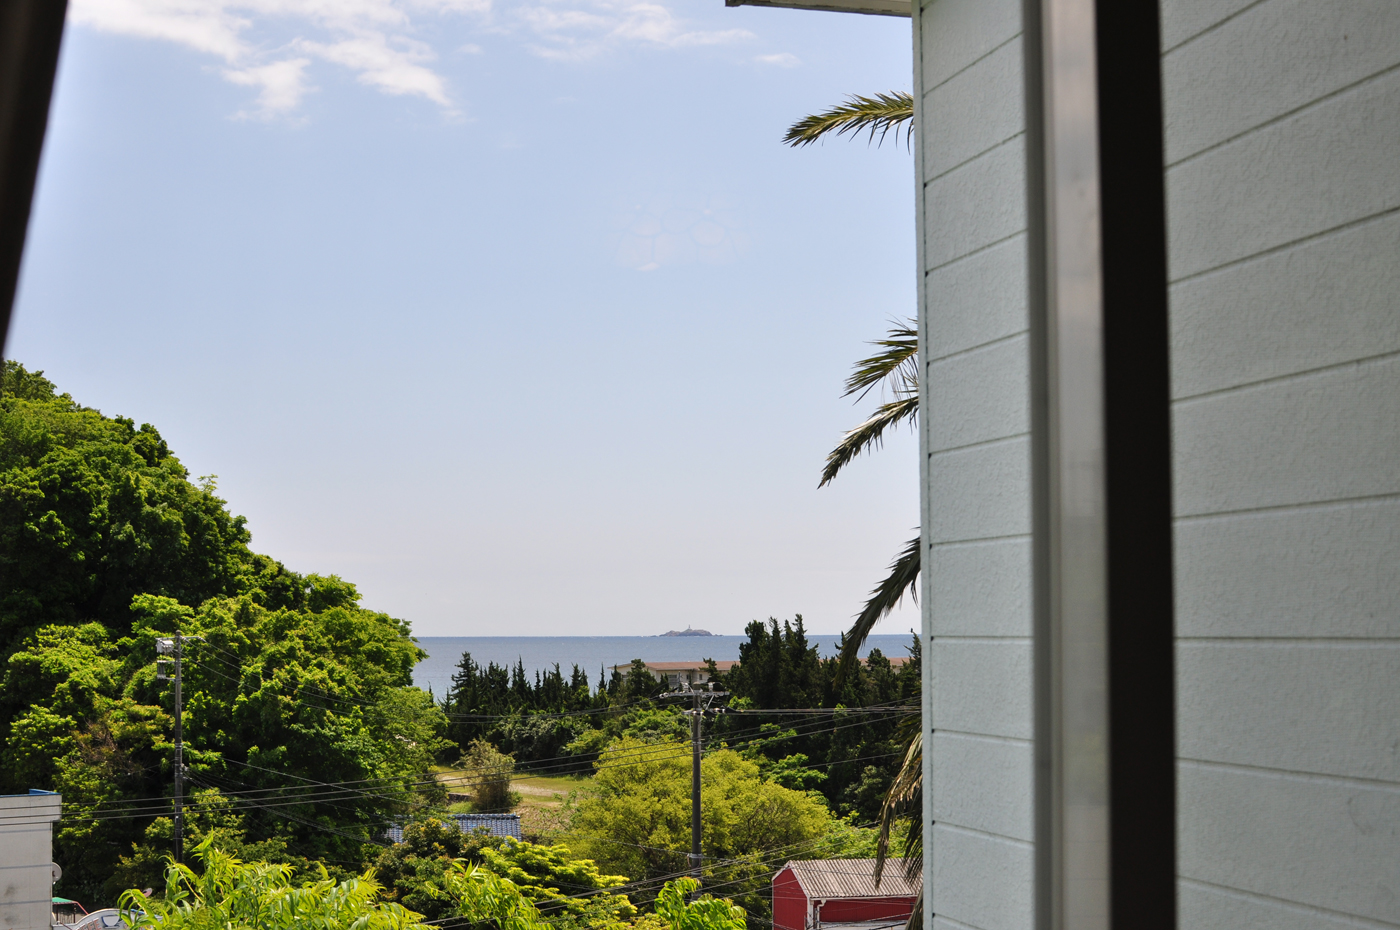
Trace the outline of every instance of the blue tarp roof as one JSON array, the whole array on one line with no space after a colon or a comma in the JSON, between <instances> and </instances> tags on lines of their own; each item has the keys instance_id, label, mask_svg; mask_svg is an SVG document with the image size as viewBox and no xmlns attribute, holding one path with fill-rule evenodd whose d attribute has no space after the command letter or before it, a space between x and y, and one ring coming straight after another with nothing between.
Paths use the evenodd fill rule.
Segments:
<instances>
[{"instance_id":1,"label":"blue tarp roof","mask_svg":"<svg viewBox=\"0 0 1400 930\"><path fill-rule=\"evenodd\" d=\"M484 827L491 836L504 837L518 841L522 839L519 814L451 814L444 818L455 821L464 833L469 833ZM403 839L403 825L397 824L390 827L386 832L386 837L395 843L401 843Z\"/></svg>"}]
</instances>

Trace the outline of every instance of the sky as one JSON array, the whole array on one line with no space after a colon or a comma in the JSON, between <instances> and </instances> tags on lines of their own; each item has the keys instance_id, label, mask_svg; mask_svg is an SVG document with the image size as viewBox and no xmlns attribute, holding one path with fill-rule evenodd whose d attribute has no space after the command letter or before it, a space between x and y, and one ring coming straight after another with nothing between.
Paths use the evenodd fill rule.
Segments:
<instances>
[{"instance_id":1,"label":"sky","mask_svg":"<svg viewBox=\"0 0 1400 930\"><path fill-rule=\"evenodd\" d=\"M914 167L906 145L839 139L798 151L780 144L786 126L851 94L910 89L908 19L724 6L722 0L72 0L14 318L4 351L89 406L156 425L193 476L217 475L218 494L249 521L254 546L297 571L339 575L357 584L365 606L408 620L418 635L645 635L688 626L739 634L750 620L801 614L814 632L841 631L917 525L917 440L907 430L818 490L825 453L879 401L841 398L842 380L892 321L914 315ZM905 606L877 629L892 634L917 626L917 608Z\"/></svg>"}]
</instances>

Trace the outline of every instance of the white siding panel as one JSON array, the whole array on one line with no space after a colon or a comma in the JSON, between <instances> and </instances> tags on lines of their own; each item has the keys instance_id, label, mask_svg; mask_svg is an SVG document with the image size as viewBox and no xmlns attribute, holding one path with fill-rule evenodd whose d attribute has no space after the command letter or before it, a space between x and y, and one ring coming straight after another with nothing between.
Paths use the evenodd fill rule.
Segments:
<instances>
[{"instance_id":1,"label":"white siding panel","mask_svg":"<svg viewBox=\"0 0 1400 930\"><path fill-rule=\"evenodd\" d=\"M1242 10L1258 2L1258 0L1163 0L1161 7L1162 45L1164 49L1171 49L1203 33Z\"/></svg>"},{"instance_id":2,"label":"white siding panel","mask_svg":"<svg viewBox=\"0 0 1400 930\"><path fill-rule=\"evenodd\" d=\"M1021 76L1022 46L1018 38L1002 46L977 63L926 94L924 108L923 167L927 177L937 177L1021 133L1024 127L1023 94ZM961 127L957 133L946 132L948 126Z\"/></svg>"},{"instance_id":3,"label":"white siding panel","mask_svg":"<svg viewBox=\"0 0 1400 930\"><path fill-rule=\"evenodd\" d=\"M1171 318L1174 397L1188 396L1400 350L1400 215L1392 215L1176 285L1171 294Z\"/></svg>"},{"instance_id":4,"label":"white siding panel","mask_svg":"<svg viewBox=\"0 0 1400 930\"><path fill-rule=\"evenodd\" d=\"M973 64L1018 34L1020 30L1020 0L922 0L924 27L922 37L922 62L923 90L927 92Z\"/></svg>"},{"instance_id":5,"label":"white siding panel","mask_svg":"<svg viewBox=\"0 0 1400 930\"><path fill-rule=\"evenodd\" d=\"M1400 5L1391 0L1354 0L1320 3L1315 0L1273 0L1256 6L1165 57L1163 67L1167 160L1170 164L1312 102L1317 99L1400 63Z\"/></svg>"},{"instance_id":6,"label":"white siding panel","mask_svg":"<svg viewBox=\"0 0 1400 930\"><path fill-rule=\"evenodd\" d=\"M1013 742L960 735L935 733L932 742L934 756L932 798L932 813L936 822L972 829L1029 842L1033 837L1031 794L1025 789L1033 782L1031 742Z\"/></svg>"},{"instance_id":7,"label":"white siding panel","mask_svg":"<svg viewBox=\"0 0 1400 930\"><path fill-rule=\"evenodd\" d=\"M1179 889L1179 927L1183 930L1385 930L1393 924L1359 920L1346 916L1208 886L1197 882L1183 881Z\"/></svg>"},{"instance_id":8,"label":"white siding panel","mask_svg":"<svg viewBox=\"0 0 1400 930\"><path fill-rule=\"evenodd\" d=\"M1179 861L1183 877L1365 918L1400 924L1400 789L1251 772L1182 763L1179 768Z\"/></svg>"},{"instance_id":9,"label":"white siding panel","mask_svg":"<svg viewBox=\"0 0 1400 930\"><path fill-rule=\"evenodd\" d=\"M1025 227L1025 156L1023 140L1019 137L992 150L975 160L928 183L925 187L924 225L926 270L931 270L1023 231Z\"/></svg>"},{"instance_id":10,"label":"white siding panel","mask_svg":"<svg viewBox=\"0 0 1400 930\"><path fill-rule=\"evenodd\" d=\"M1400 90L1400 73L1390 73L1171 169L1167 176L1170 276L1174 280L1220 266L1400 206L1400 176L1395 153L1400 150L1400 108L1394 105Z\"/></svg>"},{"instance_id":11,"label":"white siding panel","mask_svg":"<svg viewBox=\"0 0 1400 930\"><path fill-rule=\"evenodd\" d=\"M1400 492L1400 457L1397 453L1397 426L1400 422L1400 359L1391 357L1178 404L1174 412L1175 498L1178 515L1282 506Z\"/></svg>"},{"instance_id":12,"label":"white siding panel","mask_svg":"<svg viewBox=\"0 0 1400 930\"><path fill-rule=\"evenodd\" d=\"M1026 238L1022 234L984 251L931 272L926 276L925 297L927 304L928 364L943 356L960 352L1025 331L1028 325L1026 262Z\"/></svg>"},{"instance_id":13,"label":"white siding panel","mask_svg":"<svg viewBox=\"0 0 1400 930\"><path fill-rule=\"evenodd\" d=\"M982 446L930 455L929 472L931 507L927 540L936 543L1024 535L1030 532L1029 487L1029 439L1014 439Z\"/></svg>"},{"instance_id":14,"label":"white siding panel","mask_svg":"<svg viewBox=\"0 0 1400 930\"><path fill-rule=\"evenodd\" d=\"M1030 586L1031 552L1029 536L995 541L947 544L931 547L927 555L932 629L935 636L998 636L1029 637L1032 632L1032 607Z\"/></svg>"},{"instance_id":15,"label":"white siding panel","mask_svg":"<svg viewBox=\"0 0 1400 930\"><path fill-rule=\"evenodd\" d=\"M938 451L1029 433L1029 382L1027 337L1021 336L932 364L927 367L929 408L929 450Z\"/></svg>"},{"instance_id":16,"label":"white siding panel","mask_svg":"<svg viewBox=\"0 0 1400 930\"><path fill-rule=\"evenodd\" d=\"M1179 755L1183 758L1350 777L1400 782L1400 643L1300 644L1286 642L1226 643L1194 641L1177 647L1177 710ZM1393 853L1400 862L1399 846Z\"/></svg>"},{"instance_id":17,"label":"white siding panel","mask_svg":"<svg viewBox=\"0 0 1400 930\"><path fill-rule=\"evenodd\" d=\"M933 894L931 910L963 925L988 930L1028 930L1032 927L1033 855L1029 845L935 824L934 839L937 852L933 861Z\"/></svg>"},{"instance_id":18,"label":"white siding panel","mask_svg":"<svg viewBox=\"0 0 1400 930\"><path fill-rule=\"evenodd\" d=\"M934 686L934 729L1021 739L1031 738L1031 648L1028 640L987 641L962 641L955 639L939 638L934 641L931 656Z\"/></svg>"},{"instance_id":19,"label":"white siding panel","mask_svg":"<svg viewBox=\"0 0 1400 930\"><path fill-rule=\"evenodd\" d=\"M1187 637L1400 637L1400 501L1391 499L1280 512L1268 512L1179 522L1175 530L1176 606L1177 635Z\"/></svg>"}]
</instances>

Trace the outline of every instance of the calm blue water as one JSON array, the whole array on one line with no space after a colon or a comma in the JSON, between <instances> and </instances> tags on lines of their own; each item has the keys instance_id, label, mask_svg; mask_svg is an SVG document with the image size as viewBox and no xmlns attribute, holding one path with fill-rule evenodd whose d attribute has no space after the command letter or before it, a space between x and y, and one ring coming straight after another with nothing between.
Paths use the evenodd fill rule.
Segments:
<instances>
[{"instance_id":1,"label":"calm blue water","mask_svg":"<svg viewBox=\"0 0 1400 930\"><path fill-rule=\"evenodd\" d=\"M453 671L466 650L482 665L492 661L504 666L513 666L519 658L532 679L536 671L546 671L558 663L566 677L575 663L588 673L590 685L596 687L600 667L626 664L636 657L647 661L734 660L739 659L739 646L748 640L743 636L676 637L643 636L601 636L597 637L418 637L419 645L430 655L414 669L414 684L431 689L439 699L447 693ZM862 655L876 647L890 657L905 656L913 638L909 633L873 635L869 637ZM836 654L839 637L809 635L809 641L817 646L822 657Z\"/></svg>"}]
</instances>

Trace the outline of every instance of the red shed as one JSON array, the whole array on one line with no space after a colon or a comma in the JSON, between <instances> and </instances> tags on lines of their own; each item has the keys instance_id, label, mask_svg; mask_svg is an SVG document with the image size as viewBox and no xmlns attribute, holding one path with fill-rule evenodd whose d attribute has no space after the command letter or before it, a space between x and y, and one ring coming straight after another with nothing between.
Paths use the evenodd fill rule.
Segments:
<instances>
[{"instance_id":1,"label":"red shed","mask_svg":"<svg viewBox=\"0 0 1400 930\"><path fill-rule=\"evenodd\" d=\"M888 859L879 887L874 883L874 859L789 861L775 876L772 883L774 923L776 930L818 930L824 928L847 930L873 930L878 927L898 930L911 914L918 889L904 878L904 859Z\"/></svg>"}]
</instances>

